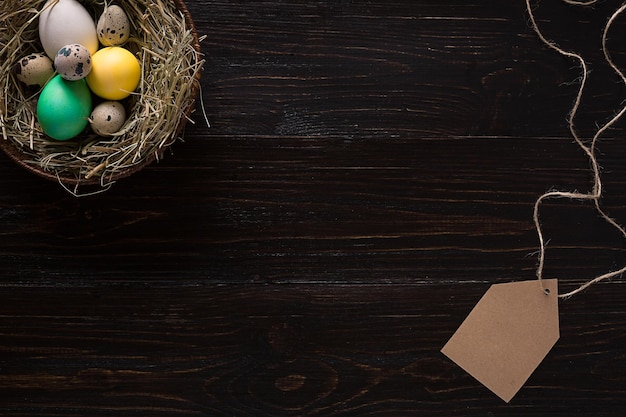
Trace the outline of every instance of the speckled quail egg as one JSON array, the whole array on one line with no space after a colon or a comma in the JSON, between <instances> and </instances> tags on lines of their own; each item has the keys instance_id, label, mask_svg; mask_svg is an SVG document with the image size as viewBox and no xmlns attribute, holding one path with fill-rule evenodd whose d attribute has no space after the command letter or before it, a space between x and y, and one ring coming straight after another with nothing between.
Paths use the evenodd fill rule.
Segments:
<instances>
[{"instance_id":1,"label":"speckled quail egg","mask_svg":"<svg viewBox=\"0 0 626 417\"><path fill-rule=\"evenodd\" d=\"M53 66L52 60L44 53L34 53L24 57L17 62L14 67L15 74L18 80L29 86L35 86L33 85L43 86L52 78L55 72Z\"/></svg>"},{"instance_id":2,"label":"speckled quail egg","mask_svg":"<svg viewBox=\"0 0 626 417\"><path fill-rule=\"evenodd\" d=\"M98 20L97 25L97 33L100 43L104 46L118 46L123 44L130 38L130 20L122 8L116 5L111 5L106 8Z\"/></svg>"},{"instance_id":3,"label":"speckled quail egg","mask_svg":"<svg viewBox=\"0 0 626 417\"><path fill-rule=\"evenodd\" d=\"M57 71L65 80L71 81L75 81L86 77L91 70L92 65L91 54L87 48L79 44L70 44L62 47L58 52L54 60L54 64Z\"/></svg>"},{"instance_id":4,"label":"speckled quail egg","mask_svg":"<svg viewBox=\"0 0 626 417\"><path fill-rule=\"evenodd\" d=\"M89 122L93 131L100 136L108 136L118 132L123 125L126 119L126 112L124 107L119 101L106 101L97 105L93 110L89 118Z\"/></svg>"}]
</instances>

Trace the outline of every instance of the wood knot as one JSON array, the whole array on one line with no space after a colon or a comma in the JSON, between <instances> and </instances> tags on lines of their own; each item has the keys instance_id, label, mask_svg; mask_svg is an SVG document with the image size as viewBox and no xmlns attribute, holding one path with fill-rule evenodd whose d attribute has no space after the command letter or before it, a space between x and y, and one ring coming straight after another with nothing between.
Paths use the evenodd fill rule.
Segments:
<instances>
[{"instance_id":1,"label":"wood knot","mask_svg":"<svg viewBox=\"0 0 626 417\"><path fill-rule=\"evenodd\" d=\"M275 383L276 388L284 392L295 391L303 387L306 380L306 376L298 374L293 374L278 378Z\"/></svg>"}]
</instances>

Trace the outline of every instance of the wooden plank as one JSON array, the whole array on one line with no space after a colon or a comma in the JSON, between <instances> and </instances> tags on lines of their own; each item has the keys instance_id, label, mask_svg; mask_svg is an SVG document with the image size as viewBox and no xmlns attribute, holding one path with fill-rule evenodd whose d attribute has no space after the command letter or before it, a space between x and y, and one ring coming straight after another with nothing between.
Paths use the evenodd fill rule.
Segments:
<instances>
[{"instance_id":1,"label":"wooden plank","mask_svg":"<svg viewBox=\"0 0 626 417\"><path fill-rule=\"evenodd\" d=\"M48 288L3 289L0 332L0 408L8 415L168 415L255 416L298 415L351 416L412 415L447 415L454 412L469 416L496 415L527 415L530 407L537 416L589 415L624 406L624 305L620 302L623 284L603 284L572 302L563 303L562 339L511 405L504 404L439 353L440 348L488 285L476 283L463 285L233 285L178 288L135 286L55 290Z\"/></svg>"},{"instance_id":2,"label":"wooden plank","mask_svg":"<svg viewBox=\"0 0 626 417\"><path fill-rule=\"evenodd\" d=\"M17 205L4 204L0 249L11 261L0 266L5 283L63 283L132 281L287 282L394 282L465 279L468 270L482 270L483 279L525 276L532 277L538 243L532 222L532 204L539 195L552 187L583 190L591 186L584 155L567 139L534 138L468 137L464 138L346 142L340 138L314 139L228 138L229 146L218 151L192 144L173 164L156 166L129 182L119 184L105 194L87 199L66 198L61 190L45 191L51 184L30 180L36 192L56 194L55 201ZM547 268L564 268L569 279L583 279L618 263L623 255L619 236L595 214L590 205L557 200L546 204L541 216L551 243ZM618 161L606 158L605 168L614 167L605 177L607 211L618 218L624 218L624 178ZM15 190L15 201L35 200L30 187ZM162 176L175 178L172 189L163 194ZM622 141L605 142L617 154L625 152ZM498 157L484 158L487 150Z\"/></svg>"}]
</instances>

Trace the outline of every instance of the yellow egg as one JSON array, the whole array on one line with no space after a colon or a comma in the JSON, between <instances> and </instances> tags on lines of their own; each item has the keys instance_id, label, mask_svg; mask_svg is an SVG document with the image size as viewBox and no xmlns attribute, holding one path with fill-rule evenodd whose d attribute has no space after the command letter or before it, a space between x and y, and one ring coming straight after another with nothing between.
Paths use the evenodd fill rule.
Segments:
<instances>
[{"instance_id":1,"label":"yellow egg","mask_svg":"<svg viewBox=\"0 0 626 417\"><path fill-rule=\"evenodd\" d=\"M130 95L138 86L141 76L141 68L139 62L131 52L121 47L113 46L101 49L92 55L92 68L86 79L89 88L97 95L108 100L120 100Z\"/></svg>"}]
</instances>

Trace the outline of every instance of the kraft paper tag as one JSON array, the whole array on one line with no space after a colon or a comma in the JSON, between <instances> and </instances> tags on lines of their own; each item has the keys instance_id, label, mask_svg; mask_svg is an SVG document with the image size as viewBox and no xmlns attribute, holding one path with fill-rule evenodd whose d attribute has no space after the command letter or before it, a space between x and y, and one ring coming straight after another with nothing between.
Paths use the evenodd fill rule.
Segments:
<instances>
[{"instance_id":1,"label":"kraft paper tag","mask_svg":"<svg viewBox=\"0 0 626 417\"><path fill-rule=\"evenodd\" d=\"M543 293L537 280L492 285L477 304L441 351L449 358L501 398L508 403L523 385L554 345L559 337L558 296L557 279L542 280L549 294Z\"/></svg>"}]
</instances>

